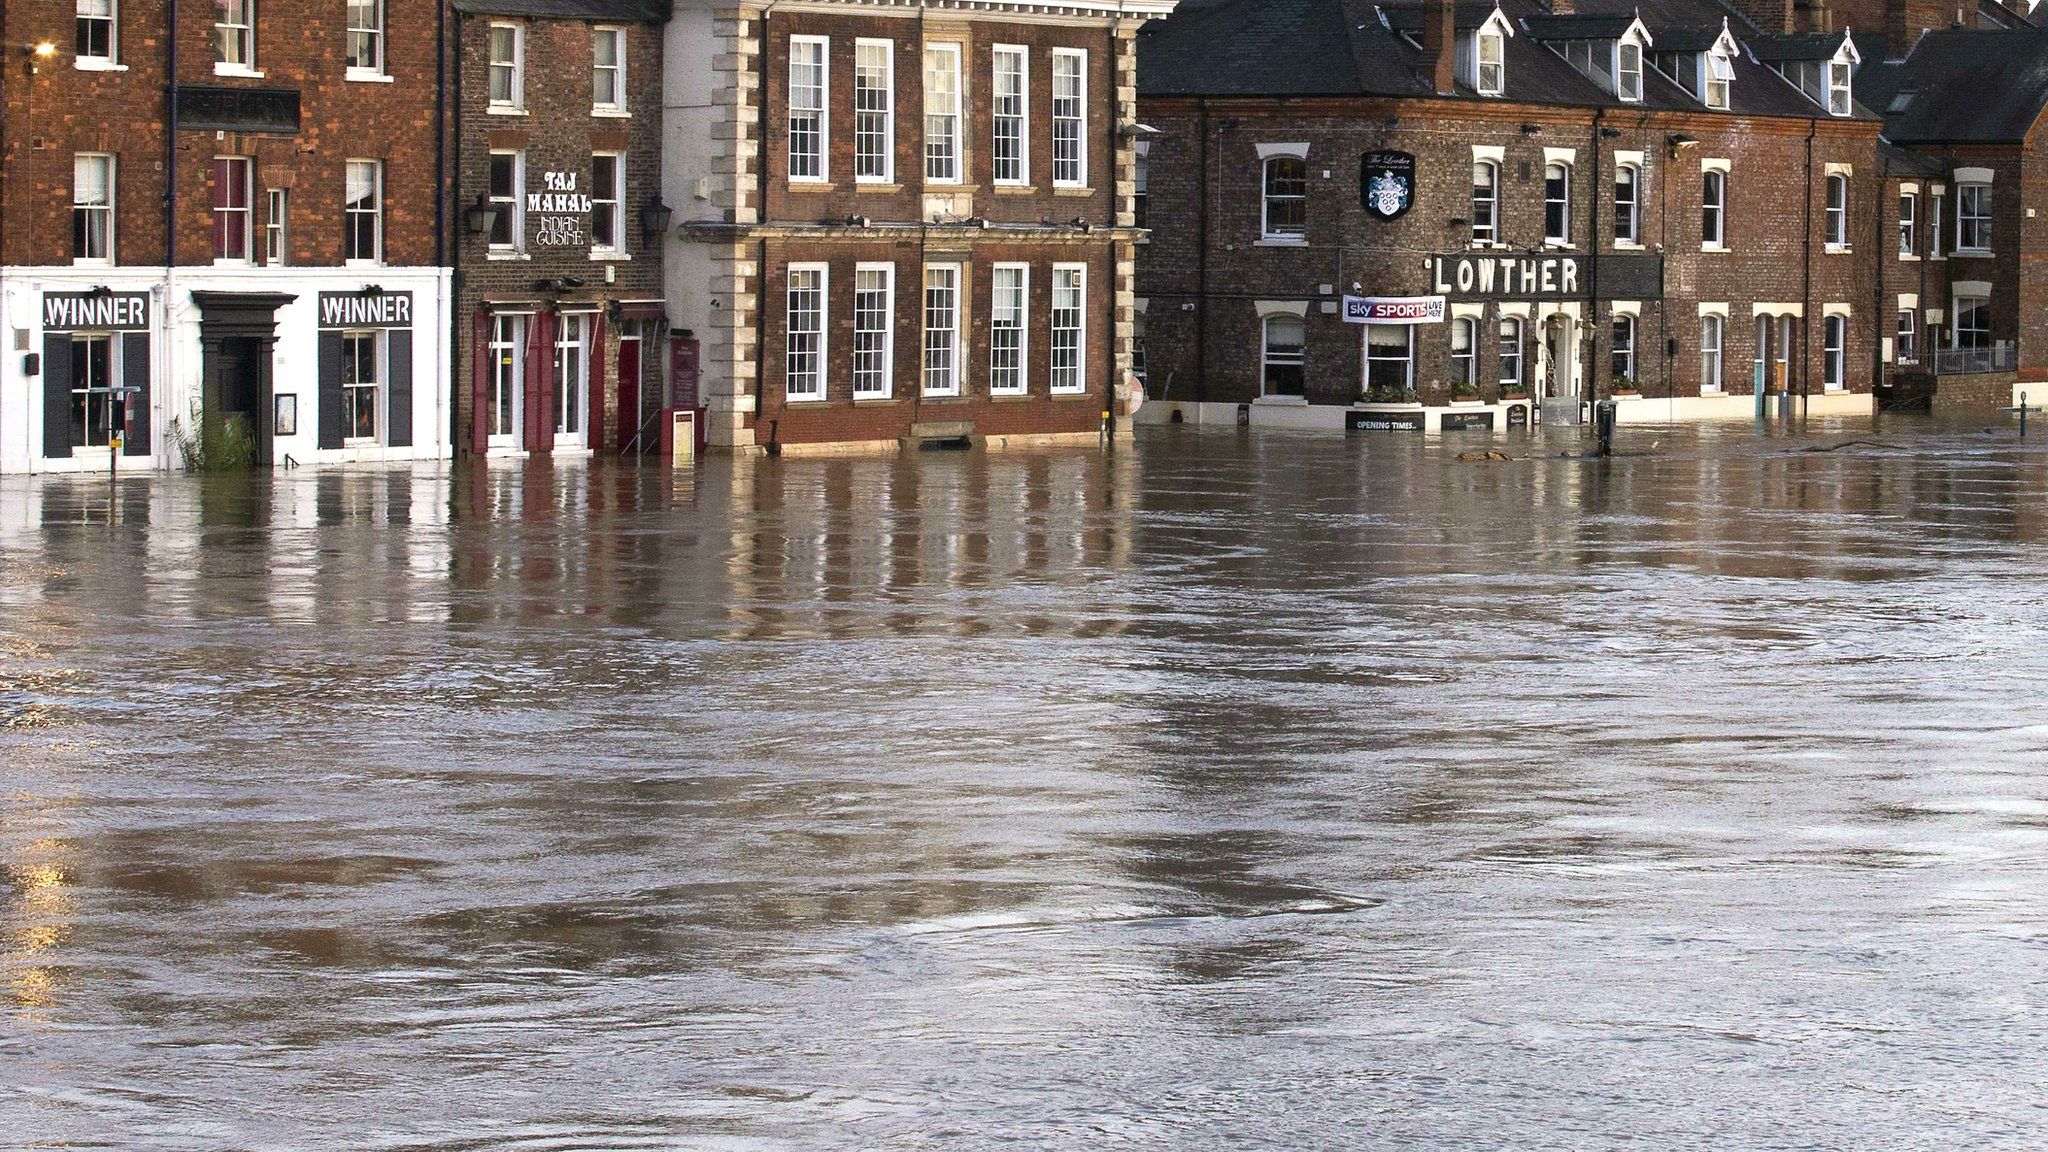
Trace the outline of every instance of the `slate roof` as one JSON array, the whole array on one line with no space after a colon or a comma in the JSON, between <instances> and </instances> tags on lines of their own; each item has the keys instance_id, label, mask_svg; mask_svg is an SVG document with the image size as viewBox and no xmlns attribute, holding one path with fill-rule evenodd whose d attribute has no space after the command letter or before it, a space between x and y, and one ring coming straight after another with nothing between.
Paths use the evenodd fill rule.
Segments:
<instances>
[{"instance_id":1,"label":"slate roof","mask_svg":"<svg viewBox=\"0 0 2048 1152\"><path fill-rule=\"evenodd\" d=\"M2030 27L2010 30L1941 30L1924 34L1903 60L1875 61L1869 56L1854 78L1858 95L1864 104L1885 114L1884 137L1898 144L2022 142L2048 103L2048 30ZM1893 96L1912 92L1912 98L1897 112L1889 111Z\"/></svg>"},{"instance_id":2,"label":"slate roof","mask_svg":"<svg viewBox=\"0 0 2048 1152\"><path fill-rule=\"evenodd\" d=\"M1794 61L1812 61L1829 60L1839 51L1848 32L1768 37L1753 37L1744 43L1756 58L1767 63Z\"/></svg>"},{"instance_id":3,"label":"slate roof","mask_svg":"<svg viewBox=\"0 0 2048 1152\"><path fill-rule=\"evenodd\" d=\"M1454 5L1454 27L1464 30L1474 30L1483 25L1496 9L1493 0L1458 0ZM1383 9L1383 14L1394 30L1419 33L1424 29L1424 10L1419 5Z\"/></svg>"},{"instance_id":4,"label":"slate roof","mask_svg":"<svg viewBox=\"0 0 2048 1152\"><path fill-rule=\"evenodd\" d=\"M1422 0L1182 0L1171 17L1145 25L1139 34L1139 89L1145 96L1425 96L1431 94L1425 55L1401 30L1420 27ZM1501 8L1517 31L1505 44L1506 90L1502 97L1483 97L1461 86L1455 96L1535 104L1678 110L1707 114L1827 118L1826 112L1782 77L1744 52L1735 58L1730 111L1718 114L1655 70L1646 70L1643 102L1625 104L1574 69L1531 30L1539 19L1553 19L1544 0L1502 0ZM1761 36L1722 0L1576 0L1577 20L1615 25L1615 36L1640 12L1656 50L1665 47L1659 27L1673 27L1675 41L1709 47L1725 19L1740 42ZM1457 18L1461 26L1474 27L1485 17L1469 18L1462 3ZM1876 118L1859 105L1855 119Z\"/></svg>"},{"instance_id":5,"label":"slate roof","mask_svg":"<svg viewBox=\"0 0 2048 1152\"><path fill-rule=\"evenodd\" d=\"M456 11L472 14L630 23L667 21L671 13L671 0L451 0Z\"/></svg>"},{"instance_id":6,"label":"slate roof","mask_svg":"<svg viewBox=\"0 0 2048 1152\"><path fill-rule=\"evenodd\" d=\"M1559 15L1540 14L1528 16L1523 23L1527 33L1539 40L1611 40L1620 38L1634 24L1634 14L1577 14Z\"/></svg>"}]
</instances>

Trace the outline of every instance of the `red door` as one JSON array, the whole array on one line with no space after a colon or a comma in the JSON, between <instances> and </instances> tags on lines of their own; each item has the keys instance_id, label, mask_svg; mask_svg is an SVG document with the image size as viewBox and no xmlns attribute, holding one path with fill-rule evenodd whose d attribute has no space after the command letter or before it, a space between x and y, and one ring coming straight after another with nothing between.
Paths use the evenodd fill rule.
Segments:
<instances>
[{"instance_id":1,"label":"red door","mask_svg":"<svg viewBox=\"0 0 2048 1152\"><path fill-rule=\"evenodd\" d=\"M637 454L646 450L650 445L634 441L641 431L641 338L622 332L618 351L617 374L619 393L617 420L617 446L622 455L631 450Z\"/></svg>"}]
</instances>

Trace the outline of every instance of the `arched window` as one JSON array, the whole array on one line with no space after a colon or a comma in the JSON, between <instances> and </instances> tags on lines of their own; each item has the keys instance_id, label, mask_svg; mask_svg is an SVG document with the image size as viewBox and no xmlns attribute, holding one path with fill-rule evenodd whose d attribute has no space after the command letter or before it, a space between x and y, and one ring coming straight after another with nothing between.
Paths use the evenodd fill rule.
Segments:
<instances>
[{"instance_id":1,"label":"arched window","mask_svg":"<svg viewBox=\"0 0 2048 1152\"><path fill-rule=\"evenodd\" d=\"M1301 317L1283 313L1266 316L1263 325L1262 370L1262 391L1264 395L1285 396L1303 396L1305 383L1305 324Z\"/></svg>"},{"instance_id":2,"label":"arched window","mask_svg":"<svg viewBox=\"0 0 2048 1152\"><path fill-rule=\"evenodd\" d=\"M1614 315L1612 323L1610 359L1611 383L1617 391L1636 383L1635 375L1636 317L1626 313Z\"/></svg>"},{"instance_id":3,"label":"arched window","mask_svg":"<svg viewBox=\"0 0 2048 1152\"><path fill-rule=\"evenodd\" d=\"M1824 323L1824 388L1828 390L1840 390L1846 386L1846 330L1847 318L1840 315L1828 315Z\"/></svg>"},{"instance_id":4,"label":"arched window","mask_svg":"<svg viewBox=\"0 0 2048 1152\"><path fill-rule=\"evenodd\" d=\"M1289 156L1272 156L1264 161L1262 235L1268 239L1301 239L1305 233L1307 169L1304 158Z\"/></svg>"},{"instance_id":5,"label":"arched window","mask_svg":"<svg viewBox=\"0 0 2048 1152\"><path fill-rule=\"evenodd\" d=\"M1702 246L1709 248L1721 248L1725 246L1725 218L1726 174L1717 170L1709 170L1703 174L1702 197Z\"/></svg>"},{"instance_id":6,"label":"arched window","mask_svg":"<svg viewBox=\"0 0 2048 1152\"><path fill-rule=\"evenodd\" d=\"M1499 326L1499 383L1502 392L1519 391L1523 388L1522 374L1523 354L1523 321L1517 317L1502 317Z\"/></svg>"},{"instance_id":7,"label":"arched window","mask_svg":"<svg viewBox=\"0 0 2048 1152\"><path fill-rule=\"evenodd\" d=\"M1499 240L1498 219L1499 174L1497 165L1491 161L1479 160L1473 164L1473 180L1471 240L1474 245L1493 245Z\"/></svg>"},{"instance_id":8,"label":"arched window","mask_svg":"<svg viewBox=\"0 0 2048 1152\"><path fill-rule=\"evenodd\" d=\"M1619 242L1636 243L1639 237L1640 170L1633 164L1620 164L1615 170L1614 213L1614 239Z\"/></svg>"},{"instance_id":9,"label":"arched window","mask_svg":"<svg viewBox=\"0 0 2048 1152\"><path fill-rule=\"evenodd\" d=\"M1549 163L1545 169L1545 242L1563 245L1570 244L1570 167L1562 163Z\"/></svg>"},{"instance_id":10,"label":"arched window","mask_svg":"<svg viewBox=\"0 0 2048 1152\"><path fill-rule=\"evenodd\" d=\"M1624 102L1637 102L1642 99L1643 85L1642 52L1641 46L1633 40L1622 40L1616 45L1615 86L1616 96Z\"/></svg>"},{"instance_id":11,"label":"arched window","mask_svg":"<svg viewBox=\"0 0 2048 1152\"><path fill-rule=\"evenodd\" d=\"M1826 176L1826 206L1825 210L1826 244L1834 248L1846 248L1848 243L1847 218L1847 189L1848 183L1846 175L1836 173Z\"/></svg>"},{"instance_id":12,"label":"arched window","mask_svg":"<svg viewBox=\"0 0 2048 1152\"><path fill-rule=\"evenodd\" d=\"M1721 315L1709 314L1701 318L1701 341L1700 346L1701 388L1703 392L1719 392L1722 388L1722 355L1725 320Z\"/></svg>"},{"instance_id":13,"label":"arched window","mask_svg":"<svg viewBox=\"0 0 2048 1152\"><path fill-rule=\"evenodd\" d=\"M1478 394L1478 382L1476 372L1476 322L1468 317L1452 320L1450 353L1452 394L1454 398L1467 398Z\"/></svg>"}]
</instances>

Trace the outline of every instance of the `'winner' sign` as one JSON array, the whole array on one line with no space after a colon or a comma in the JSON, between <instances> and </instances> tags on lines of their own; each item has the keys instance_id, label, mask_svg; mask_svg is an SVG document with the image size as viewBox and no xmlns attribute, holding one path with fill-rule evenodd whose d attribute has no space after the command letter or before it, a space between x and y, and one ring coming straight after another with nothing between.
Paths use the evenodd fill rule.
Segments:
<instances>
[{"instance_id":1,"label":"'winner' sign","mask_svg":"<svg viewBox=\"0 0 2048 1152\"><path fill-rule=\"evenodd\" d=\"M408 292L320 293L318 300L318 327L325 329L409 328L413 325L412 295Z\"/></svg>"},{"instance_id":2,"label":"'winner' sign","mask_svg":"<svg viewBox=\"0 0 2048 1152\"><path fill-rule=\"evenodd\" d=\"M1347 295L1343 298L1344 320L1349 323L1370 324L1404 324L1409 325L1442 323L1445 317L1446 304L1444 296L1390 297L1360 297Z\"/></svg>"}]
</instances>

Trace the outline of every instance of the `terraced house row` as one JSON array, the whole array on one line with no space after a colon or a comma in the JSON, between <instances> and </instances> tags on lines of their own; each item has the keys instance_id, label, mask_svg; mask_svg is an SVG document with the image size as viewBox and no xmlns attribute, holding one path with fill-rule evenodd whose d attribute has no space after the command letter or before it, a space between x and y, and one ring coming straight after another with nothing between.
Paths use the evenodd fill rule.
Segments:
<instances>
[{"instance_id":1,"label":"terraced house row","mask_svg":"<svg viewBox=\"0 0 2048 1152\"><path fill-rule=\"evenodd\" d=\"M1866 412L1879 405L1990 406L2048 378L2040 316L2043 235L2026 172L2048 76L2048 41L2027 9L1843 0L1190 0L1140 36L1141 118L1160 131L1143 145L1149 234L1138 263L1148 418L1376 429L1499 428L1583 416L1591 399L1616 398L1623 420Z\"/></svg>"},{"instance_id":2,"label":"terraced house row","mask_svg":"<svg viewBox=\"0 0 2048 1152\"><path fill-rule=\"evenodd\" d=\"M2030 10L1982 0L1963 10L1911 0L1188 0L791 0L12 0L0 13L0 341L0 471L75 471L242 459L264 466L556 455L668 455L679 436L738 452L1092 441L1142 418L1386 429L1497 428L1581 417L1590 399L1616 397L1631 420L1987 406L2048 383L2048 262L2033 141L2048 93L2048 39Z\"/></svg>"},{"instance_id":3,"label":"terraced house row","mask_svg":"<svg viewBox=\"0 0 2048 1152\"><path fill-rule=\"evenodd\" d=\"M273 465L666 451L677 433L739 451L965 440L1092 439L1131 406L1136 28L1171 1L1004 4L822 0L764 5L637 0L11 0L0 13L0 315L0 471L168 468L198 456Z\"/></svg>"}]
</instances>

